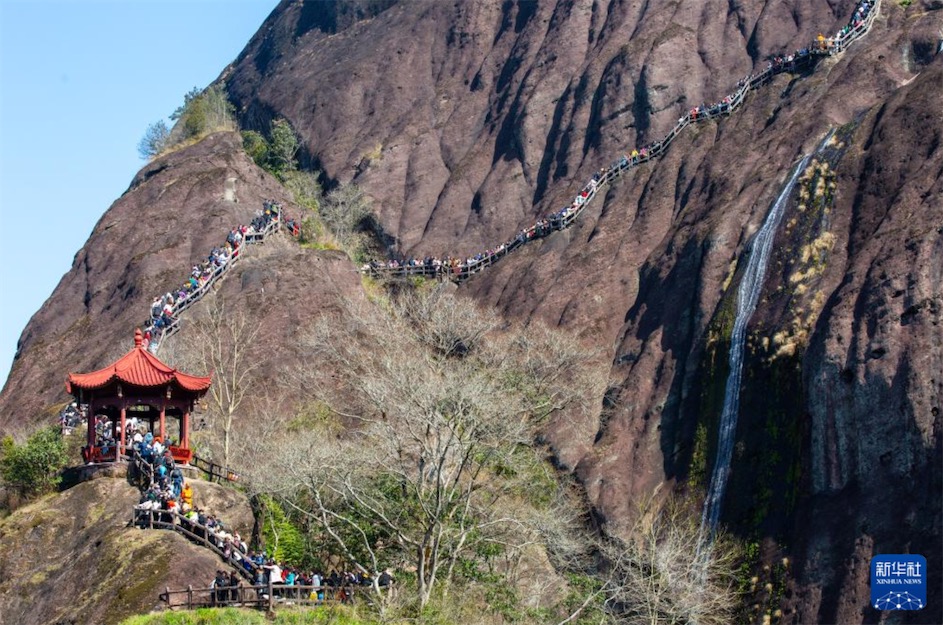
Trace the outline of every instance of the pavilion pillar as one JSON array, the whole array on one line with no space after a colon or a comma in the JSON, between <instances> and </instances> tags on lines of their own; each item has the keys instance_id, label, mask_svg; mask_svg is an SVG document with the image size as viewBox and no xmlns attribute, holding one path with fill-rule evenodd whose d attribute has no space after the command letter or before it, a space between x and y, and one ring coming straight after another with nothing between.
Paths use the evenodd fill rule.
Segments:
<instances>
[{"instance_id":1,"label":"pavilion pillar","mask_svg":"<svg viewBox=\"0 0 943 625\"><path fill-rule=\"evenodd\" d=\"M189 407L185 407L181 419L180 446L185 449L189 449L189 438L190 416Z\"/></svg>"},{"instance_id":2,"label":"pavilion pillar","mask_svg":"<svg viewBox=\"0 0 943 625\"><path fill-rule=\"evenodd\" d=\"M87 411L87 443L90 452L96 441L95 438L95 405L93 400L90 400Z\"/></svg>"},{"instance_id":3,"label":"pavilion pillar","mask_svg":"<svg viewBox=\"0 0 943 625\"><path fill-rule=\"evenodd\" d=\"M115 460L120 460L121 456L125 455L126 445L126 406L125 402L122 402L120 412L120 426L118 454Z\"/></svg>"},{"instance_id":4,"label":"pavilion pillar","mask_svg":"<svg viewBox=\"0 0 943 625\"><path fill-rule=\"evenodd\" d=\"M159 434L162 442L165 446L167 444L166 437L166 426L165 422L166 414L166 402L162 403L159 419Z\"/></svg>"}]
</instances>

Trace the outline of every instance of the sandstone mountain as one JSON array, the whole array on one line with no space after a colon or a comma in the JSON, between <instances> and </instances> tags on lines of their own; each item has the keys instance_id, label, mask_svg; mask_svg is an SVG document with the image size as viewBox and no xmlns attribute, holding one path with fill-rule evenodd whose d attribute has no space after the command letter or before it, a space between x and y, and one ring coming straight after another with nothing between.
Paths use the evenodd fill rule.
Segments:
<instances>
[{"instance_id":1,"label":"sandstone mountain","mask_svg":"<svg viewBox=\"0 0 943 625\"><path fill-rule=\"evenodd\" d=\"M64 403L64 376L50 372L90 371L111 362L132 347L132 332L147 320L150 302L156 296L179 287L188 277L190 267L202 261L213 247L223 244L231 227L249 223L266 198L276 199L298 215L283 187L271 176L257 167L244 153L237 133L218 133L197 144L153 162L141 170L128 189L103 216L55 291L55 295L36 313L21 338L18 356L0 400L3 426L15 430ZM290 345L294 327L321 307L324 300L360 288L355 270L334 251L316 252L278 244L255 250L238 266L238 274L225 288L243 291L250 313L265 319L263 339ZM227 185L236 189L233 201L224 196ZM311 282L308 271L314 271L319 277Z\"/></svg>"},{"instance_id":2,"label":"sandstone mountain","mask_svg":"<svg viewBox=\"0 0 943 625\"><path fill-rule=\"evenodd\" d=\"M19 510L0 522L0 546L5 554L0 585L0 623L7 625L100 625L117 623L131 615L147 612L159 605L158 595L165 587L180 588L195 583L198 588L211 581L217 569L225 568L218 557L209 550L193 545L177 533L166 531L145 531L131 526L132 507L138 500L140 492L121 478L107 477L82 483L60 494L50 495ZM235 530L247 535L252 531L251 511L245 497L230 489L206 482L194 483L196 500L211 514L224 510Z\"/></svg>"},{"instance_id":3,"label":"sandstone mountain","mask_svg":"<svg viewBox=\"0 0 943 625\"><path fill-rule=\"evenodd\" d=\"M869 559L873 553L917 552L938 559L941 546L943 339L943 225L941 2L921 0L904 7L885 1L871 34L837 58L821 60L806 76L779 75L729 119L689 128L662 159L627 173L587 210L575 227L528 246L462 286L460 292L519 320L539 318L572 330L612 359L610 387L597 413L558 420L546 432L560 467L577 475L605 531L625 532L639 501L677 482L697 483L711 458L726 369L731 307L748 244L797 158L813 150L830 129L840 128L836 148L819 172L827 202L792 202L777 237L772 269L751 327L740 424L724 520L742 536L762 542L765 558L790 557L789 586L781 596L785 622L857 623L877 620L867 605ZM303 164L323 171L326 183L355 181L367 190L398 255L470 254L497 244L569 200L594 171L627 150L661 138L690 106L720 100L745 75L764 67L769 56L803 47L819 32L834 33L847 21L855 2L734 2L560 1L552 2L281 2L222 78L245 128L263 130L274 117L285 117L304 140ZM44 421L62 400L61 380L68 370L91 370L126 349L153 296L172 287L235 223L246 222L264 198L273 197L296 211L282 187L243 154L236 134L221 134L148 164L102 218L60 285L24 331L13 370L0 398L0 426L11 429ZM354 265L340 255L281 243L255 252L223 286L230 303L266 323L266 370L276 377L293 364L296 333L344 298L363 296ZM910 622L943 621L940 597ZM238 204L224 199L224 184L234 177ZM929 585L943 585L936 565Z\"/></svg>"}]
</instances>

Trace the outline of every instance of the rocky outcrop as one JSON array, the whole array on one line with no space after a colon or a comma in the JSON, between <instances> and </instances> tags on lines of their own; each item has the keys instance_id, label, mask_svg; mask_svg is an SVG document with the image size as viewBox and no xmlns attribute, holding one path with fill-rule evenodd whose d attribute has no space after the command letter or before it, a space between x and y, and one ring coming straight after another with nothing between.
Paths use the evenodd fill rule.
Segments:
<instances>
[{"instance_id":1,"label":"rocky outcrop","mask_svg":"<svg viewBox=\"0 0 943 625\"><path fill-rule=\"evenodd\" d=\"M943 79L943 66L937 63L867 115L856 137L857 146L839 172L834 230L843 243L829 259L830 271L822 286L826 297L802 362L808 433L803 490L795 534L807 563L797 609L801 621L859 622L862 616L860 598L868 596L869 556L878 553L923 553L933 560L943 553L940 493L943 489L940 463L943 456L943 422L940 415L943 394L943 300L943 121L935 109ZM943 578L937 566L930 574L929 589L943 586ZM925 620L942 612L940 597L931 600ZM816 587L841 588L841 593L813 594Z\"/></svg>"},{"instance_id":2,"label":"rocky outcrop","mask_svg":"<svg viewBox=\"0 0 943 625\"><path fill-rule=\"evenodd\" d=\"M313 158L333 178L363 183L378 202L384 228L399 240L399 253L470 253L507 239L521 226L564 203L595 168L623 150L661 136L686 106L717 99L769 54L802 46L819 31L832 32L848 17L851 2L823 14L823 5L749 4L663 5L506 3L501 9L442 5L391 9L330 38L304 33L265 76L253 73L251 48L228 76L231 91L251 125L263 110L284 114L305 137ZM664 490L665 481L688 480L697 450L709 463L713 433L708 426L698 451L698 427L711 423L705 376L724 379L724 350L709 352L710 328L725 314L724 299L738 285L737 262L796 158L812 149L829 128L875 117L903 87L937 94L935 54L923 54L937 37L940 15L924 5L907 11L888 3L872 34L840 58L822 62L810 76L778 79L730 120L695 129L677 142L663 161L628 174L570 230L528 247L463 288L465 293L514 317L539 317L576 330L613 357L613 384L599 420L559 420L548 432L561 465L575 469L607 530L617 532L628 526L639 500ZM861 286L871 260L856 241L867 223L880 223L889 209L930 233L938 224L938 191L924 184L923 191L899 198L894 181L937 173L940 154L930 131L918 158L906 159L891 173L876 155L866 173L856 161L860 153L876 154L866 121L848 140L848 156L838 164L838 187L829 225L809 241L781 234L782 256L796 256L827 232L828 255L814 281L809 274L802 295L779 287L809 268L796 266L771 280L752 329L757 347L746 384L756 384L752 408L760 401L773 404L741 426L726 520L748 540L771 539L792 558L798 599L786 606L787 616L806 622L861 622L867 595L841 576L847 568L859 585L869 549L939 551L939 503L931 498L913 543L876 542L858 528L872 523L867 497L818 493L811 477L843 462L853 475L860 442L835 455L823 452L830 405L814 388L840 389L844 365L824 375L809 372L827 362L817 345L838 290L851 289L844 274L853 272ZM940 443L925 432L939 431L938 386L911 384L891 390L920 357L911 346L879 377L865 377L844 395L847 416L842 435L859 442L877 415L864 407L876 402L900 407L901 396L920 397L924 434L911 439L900 465L917 458L916 477L941 459ZM829 532L809 534L810 519L821 505L842 511ZM880 471L880 455L897 455L883 438L869 438L868 466ZM912 430L912 408L877 428ZM923 265L939 265L939 250L930 242L918 244ZM932 480L900 490L900 498L917 503ZM915 258L896 265L896 281L908 285ZM288 85L304 84L318 76L320 85L288 100ZM921 239L913 233L892 230L899 250ZM859 182L870 179L871 202L861 205ZM935 106L919 102L925 129ZM856 329L866 310L851 308ZM272 19L293 21L290 10ZM792 325L800 308L803 328ZM785 221L798 220L796 204ZM924 345L939 359L939 345ZM784 348L794 350L761 364ZM781 343L759 348L781 334Z\"/></svg>"},{"instance_id":3,"label":"rocky outcrop","mask_svg":"<svg viewBox=\"0 0 943 625\"><path fill-rule=\"evenodd\" d=\"M153 161L140 171L125 194L106 211L51 297L33 317L20 338L16 360L0 398L0 430L21 431L50 421L57 407L67 400L63 384L69 371L91 371L110 363L130 347L133 330L147 320L153 297L178 287L189 277L189 268L205 259L213 247L223 244L232 226L249 223L266 198L276 199L297 216L300 212L280 184L246 157L237 133L221 133ZM359 292L359 281L349 261L338 259L337 253L303 249L297 245L285 246L274 243L252 249L223 283L227 300L242 302L266 325L261 340L291 344L298 319L330 305L328 299ZM161 355L174 365L172 348ZM226 199L226 188L234 188L234 201ZM258 256L271 259L259 265Z\"/></svg>"},{"instance_id":4,"label":"rocky outcrop","mask_svg":"<svg viewBox=\"0 0 943 625\"><path fill-rule=\"evenodd\" d=\"M159 605L158 595L165 587L184 588L189 584L210 583L217 569L225 568L218 556L209 550L194 545L174 532L141 530L131 526L132 507L138 500L139 492L122 479L102 478L86 482L59 494L50 495L17 511L0 522L0 547L4 554L0 579L0 623L11 625L41 625L63 623L96 625L117 623L131 615L147 612ZM196 497L203 495L210 506L228 495L218 493L219 486L199 482ZM244 497L241 502L232 501L214 511L223 516L245 517L247 506Z\"/></svg>"},{"instance_id":5,"label":"rocky outcrop","mask_svg":"<svg viewBox=\"0 0 943 625\"><path fill-rule=\"evenodd\" d=\"M849 10L805 1L792 12L802 20L794 20L778 2L733 5L717 0L692 7L612 2L399 3L337 32L305 19L304 5L283 2L224 78L245 124L262 129L274 114L286 117L305 139L311 162L321 165L329 178L358 181L371 190L386 229L398 240L400 252L472 252L496 243L560 202L597 167L625 147L653 139L668 130L683 107L718 98L768 53L805 46L816 27L835 31Z\"/></svg>"},{"instance_id":6,"label":"rocky outcrop","mask_svg":"<svg viewBox=\"0 0 943 625\"><path fill-rule=\"evenodd\" d=\"M768 557L791 557L791 580L783 602L787 621L856 623L877 618L865 611L864 571L871 553L904 550L940 554L940 264L940 117L939 2L924 0L905 9L886 0L871 35L805 77L779 76L729 119L694 127L673 143L665 158L629 172L588 208L575 227L527 246L459 290L515 319L539 318L573 330L612 359L611 384L598 414L560 419L545 432L561 467L577 473L603 529L617 534L629 527L638 502L677 483L693 485L710 460L716 381L725 377L724 327L747 245L796 159L811 150L831 128L846 126L829 172L818 172L832 199L814 216L797 201L786 213L770 278L753 322L741 421L724 521L745 539L765 542ZM658 139L689 106L719 99L771 54L800 48L819 32L835 32L850 16L854 2L707 2L298 3L284 1L223 76L245 126L264 130L272 117L285 117L303 138L305 163L323 168L327 182L354 180L372 195L382 224L401 254L467 254L507 240L520 228L567 202L593 171L626 149ZM93 368L120 351L153 294L166 290L237 221L246 221L265 196L290 204L275 182L244 158L234 135L221 135L149 164L99 223L73 268L24 332L19 357L0 401L2 423L21 421L53 403L64 371ZM268 244L222 285L233 304L266 321L269 371L296 358L291 346L312 315L344 297L361 297L352 265L330 253ZM235 177L238 205L223 201L225 179ZM938 600L924 615L942 613Z\"/></svg>"}]
</instances>

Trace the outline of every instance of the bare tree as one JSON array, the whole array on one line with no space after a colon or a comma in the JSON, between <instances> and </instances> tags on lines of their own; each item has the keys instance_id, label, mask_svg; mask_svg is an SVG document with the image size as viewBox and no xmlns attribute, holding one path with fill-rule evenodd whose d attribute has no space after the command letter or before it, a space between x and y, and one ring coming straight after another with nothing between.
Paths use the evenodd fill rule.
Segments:
<instances>
[{"instance_id":1,"label":"bare tree","mask_svg":"<svg viewBox=\"0 0 943 625\"><path fill-rule=\"evenodd\" d=\"M415 569L419 606L425 606L439 584L446 590L459 562L490 544L505 553L518 554L527 547L566 533L553 528L554 524L576 516L556 513L554 497L534 505L534 489L555 490L556 480L536 481L533 468L545 463L533 444L538 423L549 414L589 399L601 386L590 355L571 339L541 329L497 333L498 318L454 296L433 292L397 300L386 311L352 305L333 323L320 323L311 340L312 355L334 371L334 377L313 383L352 427L338 438L313 430L297 436L293 446L278 450L263 482L278 490L296 511L316 520L350 560L376 572L391 563ZM563 376L568 384L553 384Z\"/></svg>"},{"instance_id":2,"label":"bare tree","mask_svg":"<svg viewBox=\"0 0 943 625\"><path fill-rule=\"evenodd\" d=\"M715 535L710 549L703 549L698 510L694 502L681 499L671 499L659 509L652 503L645 507L627 541L611 539L601 548L608 560L610 572L605 587L607 599L620 621L631 625L722 625L733 622L740 599L736 586L736 572L741 556L737 543L722 534Z\"/></svg>"},{"instance_id":3,"label":"bare tree","mask_svg":"<svg viewBox=\"0 0 943 625\"><path fill-rule=\"evenodd\" d=\"M159 155L164 150L167 145L170 131L166 124L162 119L148 126L144 135L138 145L138 150L140 157L144 160L149 160Z\"/></svg>"},{"instance_id":4,"label":"bare tree","mask_svg":"<svg viewBox=\"0 0 943 625\"><path fill-rule=\"evenodd\" d=\"M229 306L214 294L204 298L205 305L200 315L196 315L180 335L182 340L175 350L177 357L198 369L212 371L213 381L208 395L212 427L220 435L224 466L230 466L234 419L241 409L246 409L246 399L257 394L257 389L253 385L254 374L259 368L258 349L256 342L262 324L251 322L245 315Z\"/></svg>"},{"instance_id":5,"label":"bare tree","mask_svg":"<svg viewBox=\"0 0 943 625\"><path fill-rule=\"evenodd\" d=\"M362 188L352 183L348 183L340 186L329 192L320 203L319 210L322 221L341 243L345 244L349 242L352 236L364 218L370 214L370 200Z\"/></svg>"}]
</instances>

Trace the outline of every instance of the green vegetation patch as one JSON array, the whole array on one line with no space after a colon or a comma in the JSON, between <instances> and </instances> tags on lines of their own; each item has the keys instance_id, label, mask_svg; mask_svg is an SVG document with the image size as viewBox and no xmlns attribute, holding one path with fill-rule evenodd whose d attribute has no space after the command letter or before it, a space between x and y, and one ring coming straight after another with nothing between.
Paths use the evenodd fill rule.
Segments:
<instances>
[{"instance_id":1,"label":"green vegetation patch","mask_svg":"<svg viewBox=\"0 0 943 625\"><path fill-rule=\"evenodd\" d=\"M341 250L357 263L364 263L384 255L389 241L373 211L371 200L359 186L352 184L342 184L324 193L317 172L300 170L297 158L301 143L287 120L278 118L272 121L265 134L255 130L242 131L244 151L254 162L277 178L291 195L294 202L305 210L301 217L300 241L303 247L316 250Z\"/></svg>"},{"instance_id":2,"label":"green vegetation patch","mask_svg":"<svg viewBox=\"0 0 943 625\"><path fill-rule=\"evenodd\" d=\"M214 132L235 130L234 107L229 101L223 85L216 84L201 90L196 86L184 96L184 103L171 114L170 119L176 122L172 129L162 120L150 125L138 145L139 154L142 159L150 160L178 148L193 144Z\"/></svg>"},{"instance_id":3,"label":"green vegetation patch","mask_svg":"<svg viewBox=\"0 0 943 625\"><path fill-rule=\"evenodd\" d=\"M121 625L341 625L369 625L376 621L360 616L355 608L343 606L332 606L306 609L302 608L279 608L272 616L257 610L230 608L205 608L191 611L163 612L131 617L121 622Z\"/></svg>"},{"instance_id":4,"label":"green vegetation patch","mask_svg":"<svg viewBox=\"0 0 943 625\"><path fill-rule=\"evenodd\" d=\"M68 461L66 445L57 427L51 426L35 432L24 444L18 446L9 435L0 442L0 477L6 486L23 498L30 498L54 490L61 481L61 471Z\"/></svg>"},{"instance_id":5,"label":"green vegetation patch","mask_svg":"<svg viewBox=\"0 0 943 625\"><path fill-rule=\"evenodd\" d=\"M283 508L275 499L264 495L260 497L262 517L262 534L265 546L266 555L282 563L299 566L304 563L306 547L302 532L297 528Z\"/></svg>"}]
</instances>

